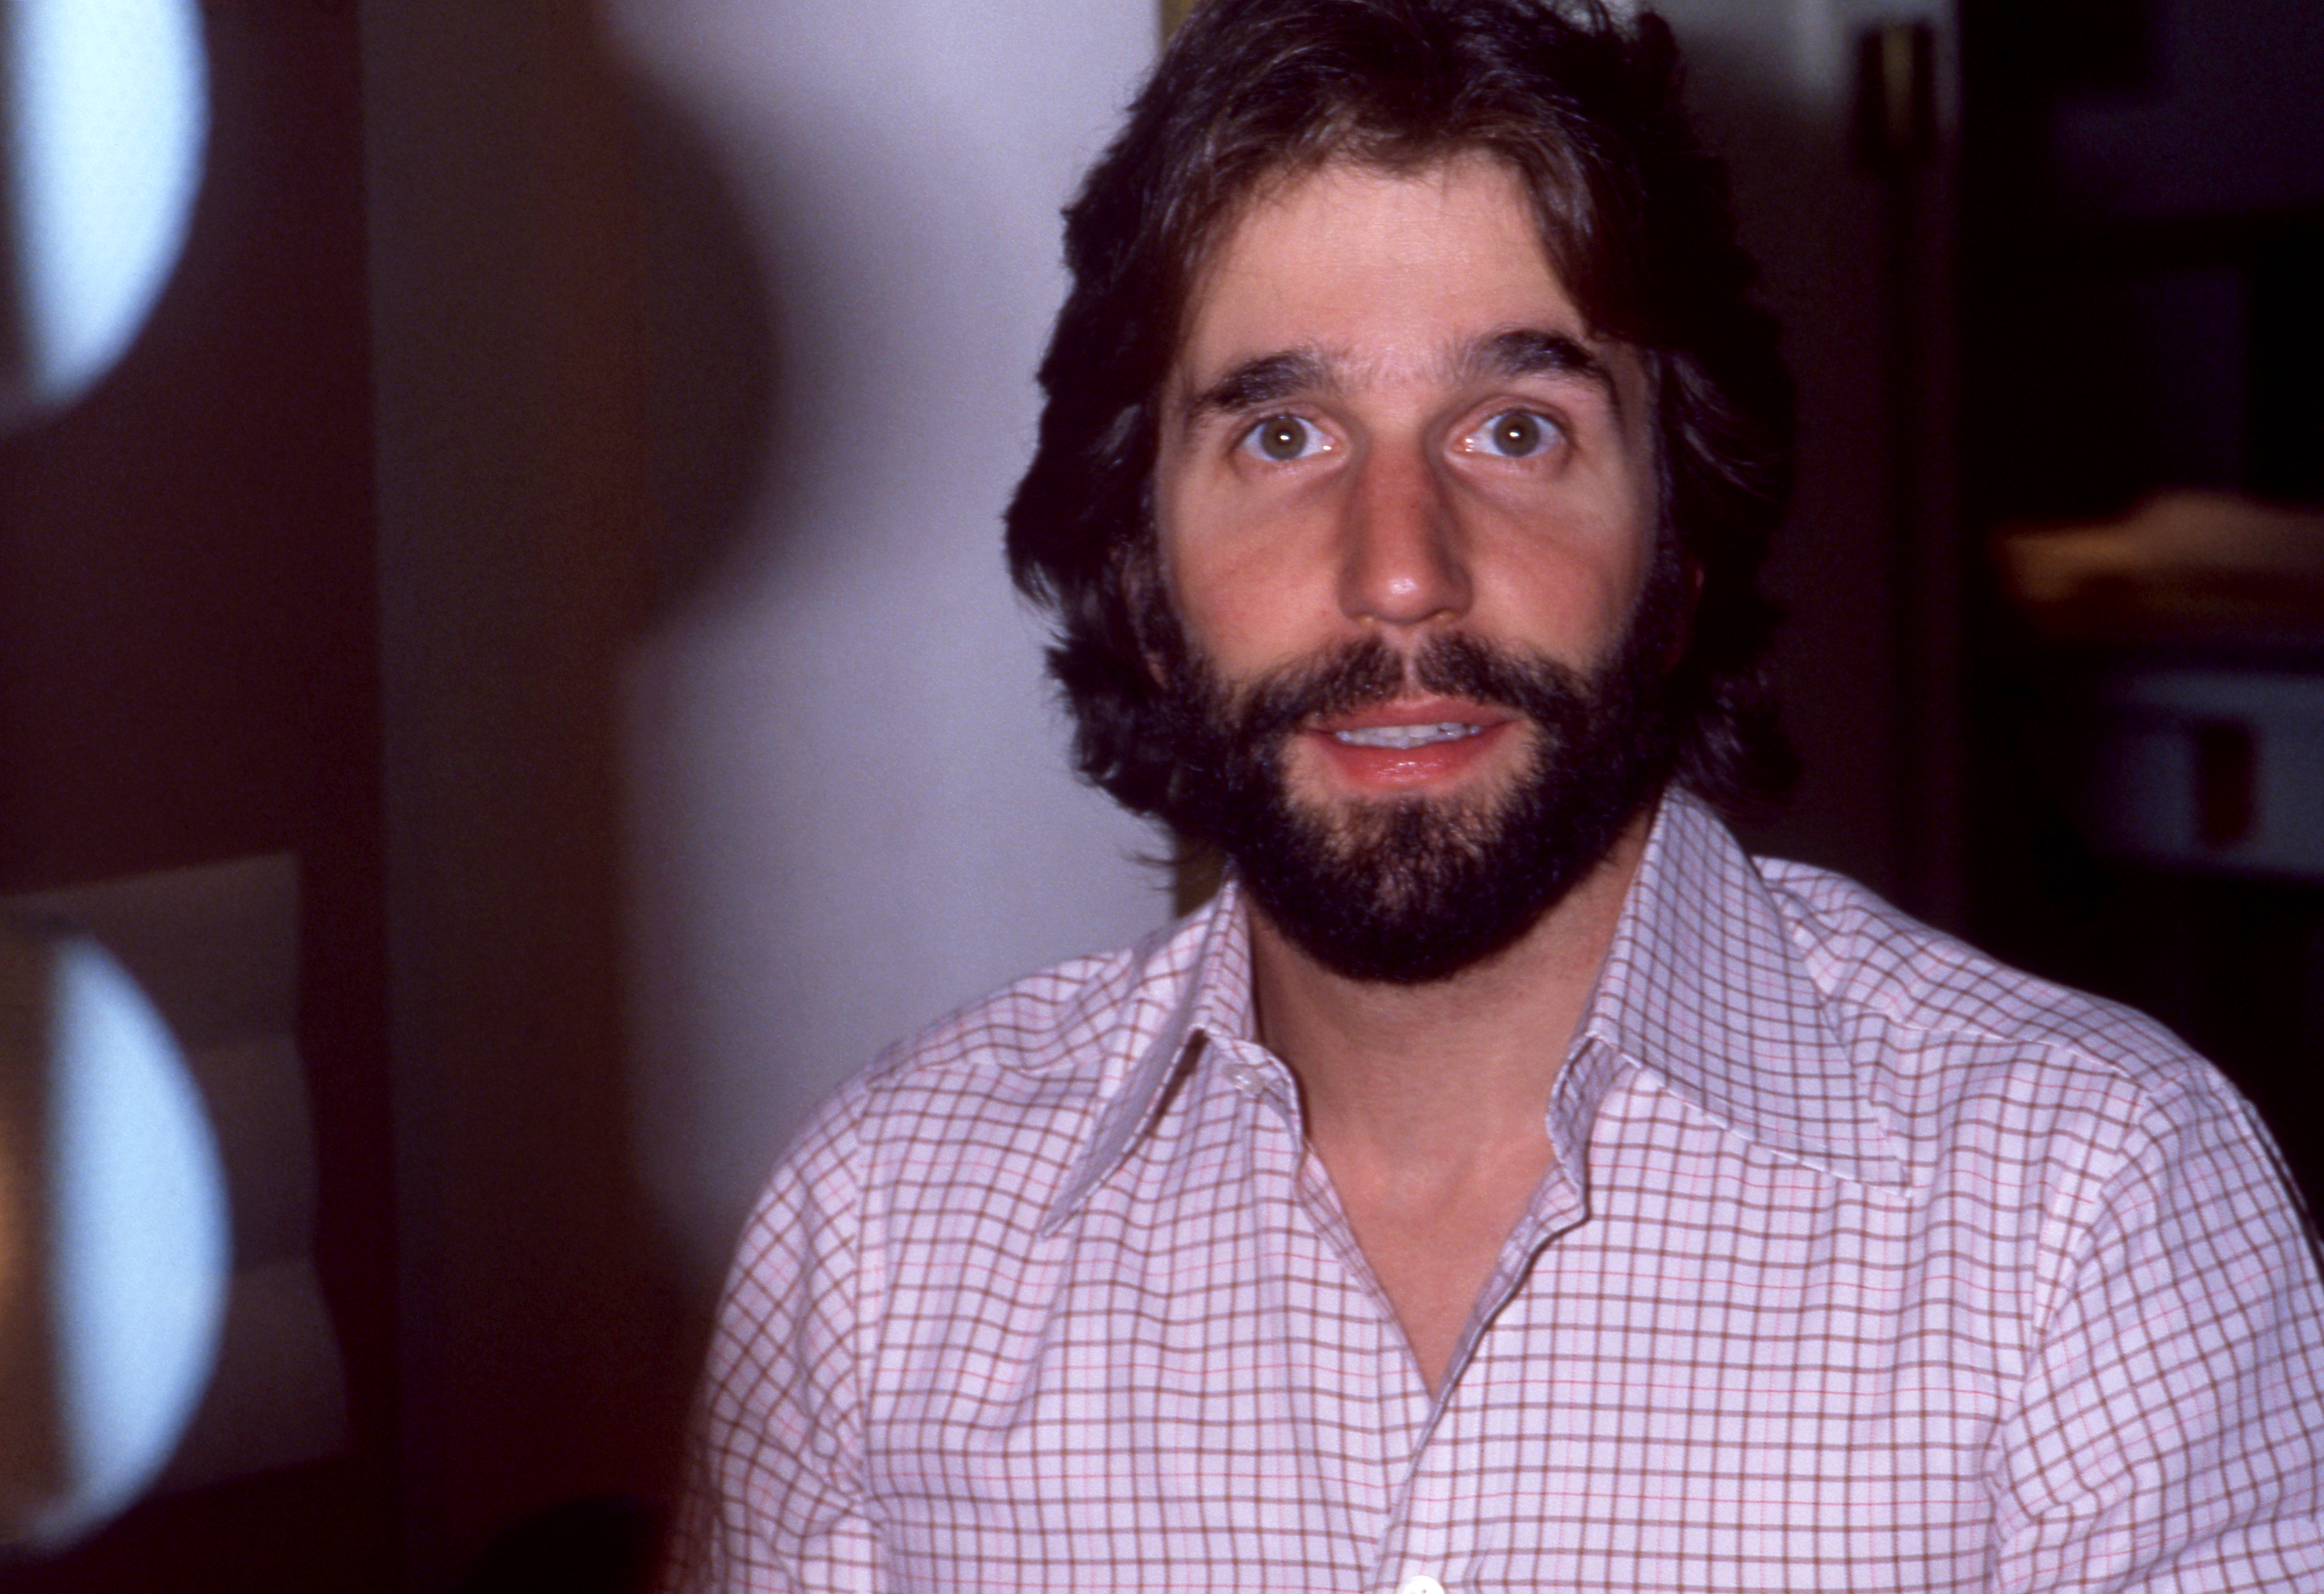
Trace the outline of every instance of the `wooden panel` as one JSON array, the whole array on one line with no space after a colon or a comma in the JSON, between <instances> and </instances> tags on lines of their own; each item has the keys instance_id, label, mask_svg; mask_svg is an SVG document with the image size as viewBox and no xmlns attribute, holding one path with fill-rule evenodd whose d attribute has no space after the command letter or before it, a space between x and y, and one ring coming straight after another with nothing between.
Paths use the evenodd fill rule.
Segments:
<instances>
[{"instance_id":1,"label":"wooden panel","mask_svg":"<svg viewBox=\"0 0 2324 1594\"><path fill-rule=\"evenodd\" d=\"M356 17L351 7L307 0L248 0L208 10L214 105L208 172L182 265L123 364L69 411L0 445L0 890L32 889L261 852L295 852L306 886L299 1019L318 1141L318 1265L349 1362L355 1448L339 1460L146 1503L85 1547L52 1562L8 1569L11 1590L385 1589L393 1586L392 1258L370 424Z\"/></svg>"}]
</instances>

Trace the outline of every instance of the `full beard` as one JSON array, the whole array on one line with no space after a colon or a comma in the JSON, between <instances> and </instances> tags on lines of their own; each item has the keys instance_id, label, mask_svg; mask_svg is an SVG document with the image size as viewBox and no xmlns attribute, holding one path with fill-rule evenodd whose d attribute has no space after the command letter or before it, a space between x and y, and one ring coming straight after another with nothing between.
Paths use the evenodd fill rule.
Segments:
<instances>
[{"instance_id":1,"label":"full beard","mask_svg":"<svg viewBox=\"0 0 2324 1594\"><path fill-rule=\"evenodd\" d=\"M1683 619L1682 582L1658 569L1612 658L1586 674L1545 658L1500 650L1463 633L1438 636L1408 659L1375 636L1231 689L1187 644L1172 617L1160 635L1181 772L1173 793L1172 822L1224 852L1260 911L1288 940L1323 967L1351 980L1413 985L1440 980L1496 954L1518 938L1606 857L1620 834L1667 781L1675 747L1664 680ZM1528 757L1516 778L1494 793L1443 797L1416 796L1321 807L1293 796L1286 763L1290 739L1305 725L1399 696L1409 681L1421 690L1516 713L1530 731Z\"/></svg>"}]
</instances>

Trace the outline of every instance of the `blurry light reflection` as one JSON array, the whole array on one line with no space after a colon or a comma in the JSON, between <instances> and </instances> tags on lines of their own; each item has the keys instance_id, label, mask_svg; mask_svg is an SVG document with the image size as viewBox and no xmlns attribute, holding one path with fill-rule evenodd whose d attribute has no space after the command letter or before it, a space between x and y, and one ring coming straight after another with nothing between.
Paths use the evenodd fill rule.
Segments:
<instances>
[{"instance_id":1,"label":"blurry light reflection","mask_svg":"<svg viewBox=\"0 0 2324 1594\"><path fill-rule=\"evenodd\" d=\"M60 1548L112 1518L148 1486L171 1455L208 1384L221 1326L230 1259L230 1223L218 1150L198 1091L162 1019L116 961L87 935L24 926L0 923L0 985L9 1007L0 1017L0 1098L7 1106L5 1182L16 1194L11 1263L0 1280L0 1321L31 1342L6 1346L8 1366L40 1387L13 1390L22 1420L8 1424L0 1475L8 1481L0 1540L41 1551Z\"/></svg>"},{"instance_id":2,"label":"blurry light reflection","mask_svg":"<svg viewBox=\"0 0 2324 1594\"><path fill-rule=\"evenodd\" d=\"M17 410L55 409L88 387L116 360L141 326L181 250L198 180L207 127L206 62L198 10L191 0L0 0L0 93L5 93L6 169L5 174L14 323L7 350L6 409Z\"/></svg>"}]
</instances>

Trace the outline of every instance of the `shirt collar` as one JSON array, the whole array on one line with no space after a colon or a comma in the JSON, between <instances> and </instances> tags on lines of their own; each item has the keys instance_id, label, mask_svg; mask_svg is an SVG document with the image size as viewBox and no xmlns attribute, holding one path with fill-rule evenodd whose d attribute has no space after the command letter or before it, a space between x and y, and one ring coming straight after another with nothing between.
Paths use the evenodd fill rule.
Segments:
<instances>
[{"instance_id":1,"label":"shirt collar","mask_svg":"<svg viewBox=\"0 0 2324 1594\"><path fill-rule=\"evenodd\" d=\"M1582 1036L1634 1062L1676 1095L1768 1150L1856 1182L1893 1185L1909 1183L1905 1165L1867 1092L1867 1077L1784 922L1777 900L1760 871L1720 820L1692 795L1674 788L1663 800L1582 1029Z\"/></svg>"},{"instance_id":2,"label":"shirt collar","mask_svg":"<svg viewBox=\"0 0 2324 1594\"><path fill-rule=\"evenodd\" d=\"M1679 1097L1770 1151L1861 1184L1904 1184L1908 1176L1865 1092L1851 1047L1836 1028L1763 877L1725 827L1699 799L1676 788L1664 797L1554 1104L1550 1129L1560 1161L1575 1167L1598 1109L1626 1062L1638 1066ZM1042 1230L1055 1230L1121 1162L1149 1125L1177 1071L1192 1064L1198 1037L1254 1038L1249 932L1242 893L1231 876L1211 903L1141 948L1134 999L1122 1010L1164 1014L1157 1027L1124 1023L1130 1055L1107 1071L1114 1080L1088 1146L1047 1213Z\"/></svg>"},{"instance_id":3,"label":"shirt collar","mask_svg":"<svg viewBox=\"0 0 2324 1594\"><path fill-rule=\"evenodd\" d=\"M1239 887L1231 876L1209 904L1139 948L1133 999L1121 1009L1120 1032L1130 1053L1099 1114L1090 1143L1045 1217L1040 1232L1054 1232L1118 1166L1148 1129L1178 1070L1191 1063L1199 1036L1245 1038L1255 1037L1248 928ZM1140 1007L1162 1013L1153 1028L1136 1021Z\"/></svg>"}]
</instances>

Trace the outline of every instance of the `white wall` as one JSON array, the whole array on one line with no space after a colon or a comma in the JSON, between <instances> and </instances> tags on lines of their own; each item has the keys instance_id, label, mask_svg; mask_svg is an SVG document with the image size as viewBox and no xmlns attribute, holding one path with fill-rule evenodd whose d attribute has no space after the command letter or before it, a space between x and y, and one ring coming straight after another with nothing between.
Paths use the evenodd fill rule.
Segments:
<instances>
[{"instance_id":1,"label":"white wall","mask_svg":"<svg viewBox=\"0 0 2324 1594\"><path fill-rule=\"evenodd\" d=\"M1001 981L1062 957L1128 941L1167 917L1162 878L1132 860L1158 843L1065 772L1065 731L1040 675L1039 629L1006 586L998 518L1028 452L1037 409L1031 374L1062 289L1057 212L1154 51L1154 0L632 0L618 28L719 162L765 283L773 365L763 479L715 562L634 658L627 684L639 932L637 1083L641 1169L698 1281L715 1275L775 1149L807 1109L883 1044Z\"/></svg>"}]
</instances>

